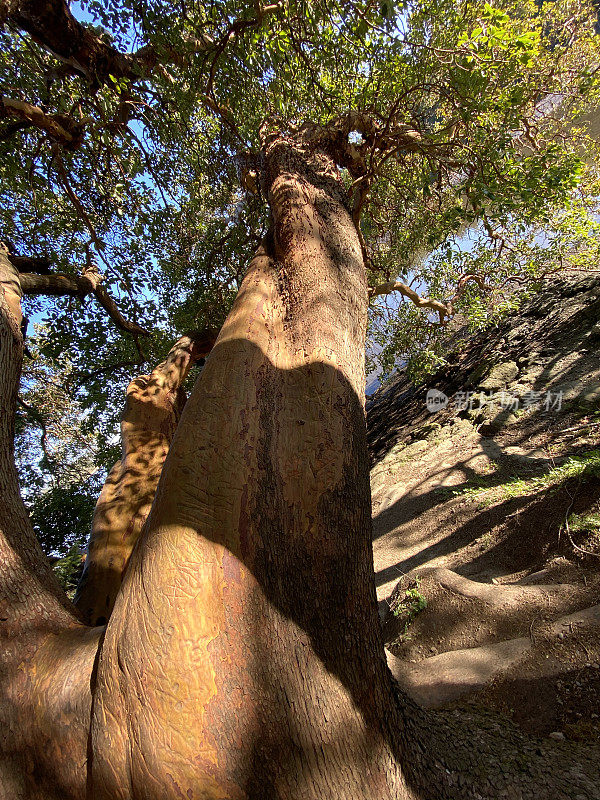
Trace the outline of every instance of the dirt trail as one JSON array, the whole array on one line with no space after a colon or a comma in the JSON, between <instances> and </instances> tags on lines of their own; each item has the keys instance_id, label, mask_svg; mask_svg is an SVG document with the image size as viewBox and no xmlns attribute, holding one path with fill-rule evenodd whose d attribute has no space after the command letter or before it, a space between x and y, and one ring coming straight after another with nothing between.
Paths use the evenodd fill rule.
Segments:
<instances>
[{"instance_id":1,"label":"dirt trail","mask_svg":"<svg viewBox=\"0 0 600 800\"><path fill-rule=\"evenodd\" d=\"M463 340L453 363L429 383L450 398L446 409L431 415L424 404L427 387L413 389L401 375L386 391L378 393L369 410L370 441L374 457L372 473L375 572L390 665L401 686L421 704L437 707L472 702L504 712L529 732L560 738L600 741L600 557L600 499L600 282L588 279L546 287L510 322L484 335Z\"/></svg>"}]
</instances>

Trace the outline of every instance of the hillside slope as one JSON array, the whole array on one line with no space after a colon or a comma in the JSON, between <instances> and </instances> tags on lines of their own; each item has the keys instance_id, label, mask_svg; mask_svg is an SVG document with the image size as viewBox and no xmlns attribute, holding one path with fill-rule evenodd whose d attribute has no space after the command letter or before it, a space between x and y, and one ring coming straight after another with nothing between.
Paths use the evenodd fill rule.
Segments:
<instances>
[{"instance_id":1,"label":"hillside slope","mask_svg":"<svg viewBox=\"0 0 600 800\"><path fill-rule=\"evenodd\" d=\"M569 277L549 282L508 321L479 335L457 334L456 349L445 368L422 387L413 387L401 373L369 402L368 425L373 464L374 552L378 594L391 667L401 686L421 704L435 707L474 704L504 712L525 730L557 739L600 742L600 377L600 277ZM444 394L448 405L431 413L425 399L430 388Z\"/></svg>"}]
</instances>

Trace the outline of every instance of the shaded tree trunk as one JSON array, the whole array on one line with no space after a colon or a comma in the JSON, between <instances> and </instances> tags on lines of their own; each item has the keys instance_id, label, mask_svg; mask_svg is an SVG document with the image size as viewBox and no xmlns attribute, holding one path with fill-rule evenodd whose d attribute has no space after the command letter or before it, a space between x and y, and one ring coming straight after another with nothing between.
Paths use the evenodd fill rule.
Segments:
<instances>
[{"instance_id":1,"label":"shaded tree trunk","mask_svg":"<svg viewBox=\"0 0 600 800\"><path fill-rule=\"evenodd\" d=\"M84 797L87 775L86 760L91 704L90 680L101 631L84 627L56 580L36 538L20 495L14 459L14 416L23 352L23 343L18 321L21 315L17 295L0 279L0 391L2 412L0 422L0 797L15 800L47 800Z\"/></svg>"},{"instance_id":2,"label":"shaded tree trunk","mask_svg":"<svg viewBox=\"0 0 600 800\"><path fill-rule=\"evenodd\" d=\"M398 745L393 731L395 702L378 624L371 546L370 496L363 402L367 288L361 250L334 164L325 154L305 152L301 144L274 137L265 146L265 182L273 215L273 229L253 260L232 311L183 414L162 475L154 505L114 609L101 656L92 730L94 797L319 798L399 798L409 796L397 765Z\"/></svg>"},{"instance_id":3,"label":"shaded tree trunk","mask_svg":"<svg viewBox=\"0 0 600 800\"><path fill-rule=\"evenodd\" d=\"M129 384L121 424L122 456L109 473L95 509L85 565L74 601L88 624L104 625L109 618L132 552L151 507L165 458L180 418L186 399L182 386L193 364L208 355L214 343L214 335L206 330L195 335L182 337L171 350L166 359L149 375L141 375Z\"/></svg>"}]
</instances>

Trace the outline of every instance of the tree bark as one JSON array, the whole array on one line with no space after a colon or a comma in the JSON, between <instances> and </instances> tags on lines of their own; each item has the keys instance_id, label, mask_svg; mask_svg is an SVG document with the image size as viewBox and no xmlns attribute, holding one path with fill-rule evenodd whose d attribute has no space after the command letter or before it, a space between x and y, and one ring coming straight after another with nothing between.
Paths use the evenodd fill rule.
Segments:
<instances>
[{"instance_id":1,"label":"tree bark","mask_svg":"<svg viewBox=\"0 0 600 800\"><path fill-rule=\"evenodd\" d=\"M183 414L160 480L155 502L109 622L100 662L92 728L94 798L325 798L402 798L410 796L397 766L398 744L389 721L395 703L377 616L371 545L370 496L363 402L367 288L360 245L333 162L323 154L305 152L300 143L273 138L264 145L265 182L273 215L273 230L253 260L232 311Z\"/></svg>"},{"instance_id":2,"label":"tree bark","mask_svg":"<svg viewBox=\"0 0 600 800\"><path fill-rule=\"evenodd\" d=\"M95 509L85 565L74 601L87 624L104 625L109 618L133 549L150 509L164 462L186 400L182 385L194 363L208 355L216 338L209 331L197 335L181 337L165 359L150 375L141 375L129 384L121 424L122 456L109 473Z\"/></svg>"},{"instance_id":3,"label":"tree bark","mask_svg":"<svg viewBox=\"0 0 600 800\"><path fill-rule=\"evenodd\" d=\"M48 800L83 797L85 792L87 744L91 706L91 678L100 632L84 628L53 574L32 529L27 512L20 497L14 458L14 417L23 353L23 343L18 321L20 314L15 293L7 288L10 304L5 299L5 284L0 275L0 390L2 413L0 419L0 797L15 800Z\"/></svg>"},{"instance_id":4,"label":"tree bark","mask_svg":"<svg viewBox=\"0 0 600 800\"><path fill-rule=\"evenodd\" d=\"M110 74L118 78L136 76L136 58L132 55L121 53L105 42L90 29L80 24L73 16L65 0L0 0L0 24L9 20L26 32L37 42L46 48L76 71L86 75L96 87L105 82Z\"/></svg>"},{"instance_id":5,"label":"tree bark","mask_svg":"<svg viewBox=\"0 0 600 800\"><path fill-rule=\"evenodd\" d=\"M163 62L184 65L187 59L180 49L164 43L159 53L153 45L146 45L134 53L125 53L117 50L89 27L80 23L73 15L66 0L0 0L0 25L9 21L29 34L33 40L56 56L73 72L87 76L93 90L110 81L111 77L118 79L124 78L132 82L149 77L153 71L160 68ZM200 33L198 37L187 36L185 40L187 53L199 53L214 47L214 42L208 35ZM82 130L77 130L78 142L66 141L67 147L76 148L81 142ZM278 6L262 10L262 16ZM64 142L64 137L60 136L54 139ZM70 124L77 125L73 119Z\"/></svg>"},{"instance_id":6,"label":"tree bark","mask_svg":"<svg viewBox=\"0 0 600 800\"><path fill-rule=\"evenodd\" d=\"M16 117L22 121L28 126L35 126L61 145L66 149L76 149L80 146L83 139L84 125L65 115L47 114L39 107L21 100L4 97L0 97L0 118L9 116Z\"/></svg>"},{"instance_id":7,"label":"tree bark","mask_svg":"<svg viewBox=\"0 0 600 800\"><path fill-rule=\"evenodd\" d=\"M397 692L386 664L375 599L364 409L364 348L367 290L360 244L332 160L304 142L272 136L263 143L264 182L272 212L272 229L251 264L233 308L183 414L164 465L152 509L132 558L95 662L102 629L84 628L57 586L35 540L18 492L11 437L23 342L16 321L0 291L0 392L6 412L0 422L0 797L21 800L176 800L324 800L442 800L599 798L596 759L574 760L575 745L552 747L522 736L495 719L488 723L426 713Z\"/></svg>"},{"instance_id":8,"label":"tree bark","mask_svg":"<svg viewBox=\"0 0 600 800\"><path fill-rule=\"evenodd\" d=\"M8 249L4 243L0 241L0 283L4 300L7 306L7 311L10 315L10 318L20 327L23 317L21 306L21 299L23 292L20 282L19 270L14 266L9 257ZM14 355L15 363L22 357L22 353L19 354L18 348L14 345L10 351L14 350ZM9 392L10 380L9 372L6 376L7 383L5 391ZM7 358L9 351L7 348ZM9 398L7 394L7 402Z\"/></svg>"}]
</instances>

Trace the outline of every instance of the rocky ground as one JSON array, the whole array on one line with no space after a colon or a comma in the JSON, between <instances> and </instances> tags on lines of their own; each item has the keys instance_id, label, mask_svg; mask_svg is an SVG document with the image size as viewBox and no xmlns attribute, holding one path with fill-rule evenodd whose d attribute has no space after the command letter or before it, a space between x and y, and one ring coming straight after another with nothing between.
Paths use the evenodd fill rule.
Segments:
<instances>
[{"instance_id":1,"label":"rocky ground","mask_svg":"<svg viewBox=\"0 0 600 800\"><path fill-rule=\"evenodd\" d=\"M403 689L424 707L444 709L443 713L500 712L524 732L558 742L600 744L600 277L591 276L550 281L507 322L476 336L458 331L448 366L421 387L413 387L401 373L369 402L368 422L373 464L374 553L378 595L391 668ZM447 405L431 414L425 402L430 388L444 394Z\"/></svg>"}]
</instances>

